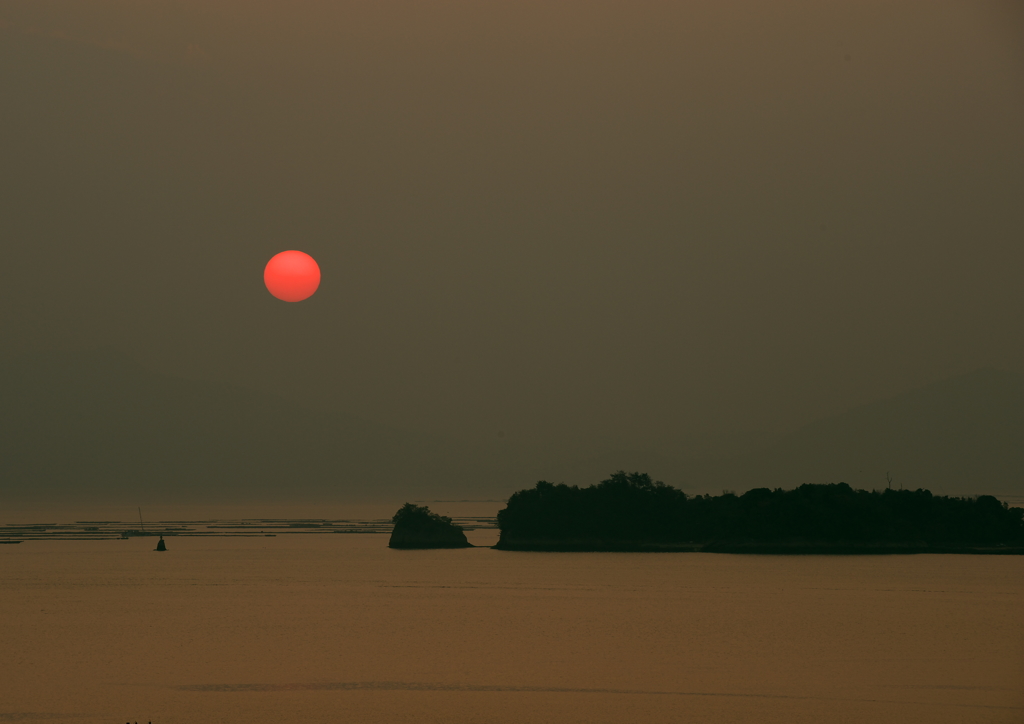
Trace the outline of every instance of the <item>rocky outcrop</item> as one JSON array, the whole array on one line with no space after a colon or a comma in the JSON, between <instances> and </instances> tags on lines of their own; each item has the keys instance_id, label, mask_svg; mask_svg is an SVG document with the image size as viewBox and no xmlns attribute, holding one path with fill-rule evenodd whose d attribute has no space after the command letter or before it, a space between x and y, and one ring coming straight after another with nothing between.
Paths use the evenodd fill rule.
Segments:
<instances>
[{"instance_id":1,"label":"rocky outcrop","mask_svg":"<svg viewBox=\"0 0 1024 724\"><path fill-rule=\"evenodd\" d=\"M452 522L450 518L433 513L426 507L406 503L393 517L394 528L389 542L390 548L406 549L463 548L473 546L468 541L462 528Z\"/></svg>"}]
</instances>

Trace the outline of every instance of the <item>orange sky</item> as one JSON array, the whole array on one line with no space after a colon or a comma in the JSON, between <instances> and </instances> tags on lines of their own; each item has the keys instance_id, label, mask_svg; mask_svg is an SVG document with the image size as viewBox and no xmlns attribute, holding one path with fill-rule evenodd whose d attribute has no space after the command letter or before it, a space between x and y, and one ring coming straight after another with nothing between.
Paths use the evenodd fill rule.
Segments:
<instances>
[{"instance_id":1,"label":"orange sky","mask_svg":"<svg viewBox=\"0 0 1024 724\"><path fill-rule=\"evenodd\" d=\"M1019 283L1024 225L1024 26L1013 4L949 3L383 2L32 2L5 2L2 19L5 178L0 211L8 250L0 291L5 352L110 345L152 367L176 374L229 381L417 430L591 447L654 440L684 446L718 433L781 429L984 365L1024 371L1024 287ZM321 290L307 303L286 309L262 290L262 266L286 247L310 252L324 270Z\"/></svg>"}]
</instances>

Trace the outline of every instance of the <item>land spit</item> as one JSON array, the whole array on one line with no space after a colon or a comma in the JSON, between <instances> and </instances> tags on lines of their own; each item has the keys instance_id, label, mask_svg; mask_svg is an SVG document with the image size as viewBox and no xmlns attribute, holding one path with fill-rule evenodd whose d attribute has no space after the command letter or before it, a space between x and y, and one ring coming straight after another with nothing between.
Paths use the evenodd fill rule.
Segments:
<instances>
[{"instance_id":1,"label":"land spit","mask_svg":"<svg viewBox=\"0 0 1024 724\"><path fill-rule=\"evenodd\" d=\"M264 519L176 521L158 521L141 528L137 522L115 521L77 521L73 523L49 523L9 524L0 526L0 544L42 540L116 540L143 536L216 537L271 537L280 535L355 534L389 534L394 526L390 519ZM492 517L467 517L452 519L466 531L496 528L496 520Z\"/></svg>"}]
</instances>

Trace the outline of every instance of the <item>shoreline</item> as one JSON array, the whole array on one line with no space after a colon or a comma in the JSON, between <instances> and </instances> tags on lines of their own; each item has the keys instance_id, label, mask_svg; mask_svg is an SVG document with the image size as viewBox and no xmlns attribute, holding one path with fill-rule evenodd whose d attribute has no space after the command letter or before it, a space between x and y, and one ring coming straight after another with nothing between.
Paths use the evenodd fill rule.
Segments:
<instances>
[{"instance_id":1,"label":"shoreline","mask_svg":"<svg viewBox=\"0 0 1024 724\"><path fill-rule=\"evenodd\" d=\"M498 542L492 549L513 552L589 552L682 553L692 552L761 555L897 555L920 554L999 555L1024 555L1024 545L990 546L930 545L922 543L763 543L744 542L680 543L609 543L588 541L570 542L540 541L532 542L506 543Z\"/></svg>"}]
</instances>

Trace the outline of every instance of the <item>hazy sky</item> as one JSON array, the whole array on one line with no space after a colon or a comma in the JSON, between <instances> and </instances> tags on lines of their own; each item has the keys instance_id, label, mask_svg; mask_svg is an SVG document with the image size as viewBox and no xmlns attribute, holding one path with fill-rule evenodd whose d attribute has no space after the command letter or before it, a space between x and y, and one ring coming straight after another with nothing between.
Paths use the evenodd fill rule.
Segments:
<instances>
[{"instance_id":1,"label":"hazy sky","mask_svg":"<svg viewBox=\"0 0 1024 724\"><path fill-rule=\"evenodd\" d=\"M7 0L0 11L1 173L0 331L4 356L46 348L113 346L158 371L246 385L400 426L460 436L628 445L644 440L685 442L709 431L779 430L984 365L1024 372L1024 12L1014 3L532 1L394 2ZM262 267L274 253L291 247L314 255L324 274L319 292L292 306L273 299L262 286Z\"/></svg>"}]
</instances>

